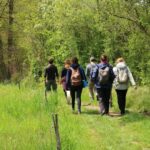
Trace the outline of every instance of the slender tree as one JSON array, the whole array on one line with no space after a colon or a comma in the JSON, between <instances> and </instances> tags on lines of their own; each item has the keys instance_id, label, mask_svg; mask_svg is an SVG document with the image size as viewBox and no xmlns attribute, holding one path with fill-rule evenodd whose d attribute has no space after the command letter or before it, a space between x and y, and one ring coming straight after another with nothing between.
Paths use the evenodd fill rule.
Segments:
<instances>
[{"instance_id":1,"label":"slender tree","mask_svg":"<svg viewBox=\"0 0 150 150\"><path fill-rule=\"evenodd\" d=\"M15 66L13 61L13 57L14 51L15 50L14 47L14 41L13 26L14 20L13 16L14 8L14 0L8 0L8 77L7 75L8 79L10 79L12 74L15 70Z\"/></svg>"}]
</instances>

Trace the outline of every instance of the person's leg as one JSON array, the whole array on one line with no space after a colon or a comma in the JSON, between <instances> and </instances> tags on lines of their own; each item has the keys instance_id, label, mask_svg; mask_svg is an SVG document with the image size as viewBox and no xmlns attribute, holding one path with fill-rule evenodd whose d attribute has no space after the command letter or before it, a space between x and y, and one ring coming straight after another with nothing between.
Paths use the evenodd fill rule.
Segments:
<instances>
[{"instance_id":1,"label":"person's leg","mask_svg":"<svg viewBox=\"0 0 150 150\"><path fill-rule=\"evenodd\" d=\"M67 97L66 95L66 97L68 105L69 104L71 104L71 94L69 90L67 91L66 92Z\"/></svg>"},{"instance_id":2,"label":"person's leg","mask_svg":"<svg viewBox=\"0 0 150 150\"><path fill-rule=\"evenodd\" d=\"M126 97L125 99L127 91L128 90L116 90L117 94L118 103L121 114L124 114L125 112L125 105Z\"/></svg>"},{"instance_id":3,"label":"person's leg","mask_svg":"<svg viewBox=\"0 0 150 150\"><path fill-rule=\"evenodd\" d=\"M63 89L65 97L67 98L67 94L65 89Z\"/></svg>"},{"instance_id":4,"label":"person's leg","mask_svg":"<svg viewBox=\"0 0 150 150\"><path fill-rule=\"evenodd\" d=\"M121 110L121 114L125 114L125 110L126 102L126 98L127 90L122 90L122 103Z\"/></svg>"},{"instance_id":5,"label":"person's leg","mask_svg":"<svg viewBox=\"0 0 150 150\"><path fill-rule=\"evenodd\" d=\"M109 106L112 107L113 106L112 97L112 87L111 89L109 102Z\"/></svg>"},{"instance_id":6,"label":"person's leg","mask_svg":"<svg viewBox=\"0 0 150 150\"><path fill-rule=\"evenodd\" d=\"M55 80L51 81L52 83L52 87L53 91L57 92L57 84Z\"/></svg>"},{"instance_id":7,"label":"person's leg","mask_svg":"<svg viewBox=\"0 0 150 150\"><path fill-rule=\"evenodd\" d=\"M103 114L104 112L104 105L102 99L102 93L101 89L97 89L97 96L99 101L100 113Z\"/></svg>"},{"instance_id":8,"label":"person's leg","mask_svg":"<svg viewBox=\"0 0 150 150\"><path fill-rule=\"evenodd\" d=\"M77 89L77 99L78 109L78 113L81 113L81 101L82 87L81 86L77 87L76 91Z\"/></svg>"},{"instance_id":9,"label":"person's leg","mask_svg":"<svg viewBox=\"0 0 150 150\"><path fill-rule=\"evenodd\" d=\"M67 91L64 89L63 88L64 93L67 103L68 105L69 103L67 95Z\"/></svg>"},{"instance_id":10,"label":"person's leg","mask_svg":"<svg viewBox=\"0 0 150 150\"><path fill-rule=\"evenodd\" d=\"M51 82L49 80L45 85L46 91L51 91Z\"/></svg>"},{"instance_id":11,"label":"person's leg","mask_svg":"<svg viewBox=\"0 0 150 150\"><path fill-rule=\"evenodd\" d=\"M104 104L105 112L105 114L109 114L109 103L111 91L111 89L103 89L102 92L103 93L102 96L103 94L102 100Z\"/></svg>"},{"instance_id":12,"label":"person's leg","mask_svg":"<svg viewBox=\"0 0 150 150\"><path fill-rule=\"evenodd\" d=\"M121 90L116 90L117 95L118 105L121 113L122 107L122 99Z\"/></svg>"},{"instance_id":13,"label":"person's leg","mask_svg":"<svg viewBox=\"0 0 150 150\"><path fill-rule=\"evenodd\" d=\"M92 85L92 91L93 101L95 97L95 86L93 82Z\"/></svg>"},{"instance_id":14,"label":"person's leg","mask_svg":"<svg viewBox=\"0 0 150 150\"><path fill-rule=\"evenodd\" d=\"M74 112L75 108L75 90L73 86L72 85L71 89L70 93L71 91L72 104L72 109Z\"/></svg>"},{"instance_id":15,"label":"person's leg","mask_svg":"<svg viewBox=\"0 0 150 150\"><path fill-rule=\"evenodd\" d=\"M91 100L94 100L94 83L89 81L89 95Z\"/></svg>"},{"instance_id":16,"label":"person's leg","mask_svg":"<svg viewBox=\"0 0 150 150\"><path fill-rule=\"evenodd\" d=\"M62 85L65 96L67 98L66 86L66 82L63 82Z\"/></svg>"},{"instance_id":17,"label":"person's leg","mask_svg":"<svg viewBox=\"0 0 150 150\"><path fill-rule=\"evenodd\" d=\"M97 101L99 101L98 93L96 87L94 85L94 91L96 98Z\"/></svg>"}]
</instances>

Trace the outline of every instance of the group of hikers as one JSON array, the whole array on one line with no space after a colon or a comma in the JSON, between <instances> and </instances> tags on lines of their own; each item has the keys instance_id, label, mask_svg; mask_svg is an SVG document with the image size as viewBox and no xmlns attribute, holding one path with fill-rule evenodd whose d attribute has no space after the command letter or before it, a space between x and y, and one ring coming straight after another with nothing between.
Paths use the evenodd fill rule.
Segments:
<instances>
[{"instance_id":1,"label":"group of hikers","mask_svg":"<svg viewBox=\"0 0 150 150\"><path fill-rule=\"evenodd\" d=\"M112 97L111 92L113 87L115 88L117 95L118 105L120 110L120 114L123 115L125 114L126 98L126 96L128 88L129 80L136 89L136 84L129 68L126 64L124 59L121 57L116 59L116 64L113 68L113 66L109 64L109 61L107 55L103 54L104 55L101 55L100 59L97 64L97 60L93 57L90 58L90 62L87 66L85 72L84 70L79 63L77 57L73 57L70 61L70 59L65 60L64 64L64 68L62 70L61 75L61 79L60 83L62 84L64 92L66 98L68 103L70 102L69 99L71 99L72 110L74 113L75 109L75 99L77 99L78 113L79 114L81 114L81 97L84 86L89 88L89 96L92 102L95 98L99 101L100 110L100 114L103 115L109 115L109 108ZM45 83L46 91L57 91L57 84L56 80L60 81L59 80L59 76L57 67L54 64L54 60L52 57L49 61L49 65L45 68L44 78L45 76Z\"/></svg>"}]
</instances>

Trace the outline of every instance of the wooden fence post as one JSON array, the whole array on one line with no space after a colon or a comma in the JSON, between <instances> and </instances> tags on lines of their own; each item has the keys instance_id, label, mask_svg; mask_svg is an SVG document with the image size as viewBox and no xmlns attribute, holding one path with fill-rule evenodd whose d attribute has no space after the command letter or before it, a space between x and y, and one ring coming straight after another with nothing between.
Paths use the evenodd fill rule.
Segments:
<instances>
[{"instance_id":1,"label":"wooden fence post","mask_svg":"<svg viewBox=\"0 0 150 150\"><path fill-rule=\"evenodd\" d=\"M48 102L47 97L47 90L45 88L45 94L44 92L45 96L45 101Z\"/></svg>"},{"instance_id":2,"label":"wooden fence post","mask_svg":"<svg viewBox=\"0 0 150 150\"><path fill-rule=\"evenodd\" d=\"M56 114L52 114L52 118L55 132L56 137L57 149L57 150L61 150L61 144L59 130L58 119L58 115Z\"/></svg>"}]
</instances>

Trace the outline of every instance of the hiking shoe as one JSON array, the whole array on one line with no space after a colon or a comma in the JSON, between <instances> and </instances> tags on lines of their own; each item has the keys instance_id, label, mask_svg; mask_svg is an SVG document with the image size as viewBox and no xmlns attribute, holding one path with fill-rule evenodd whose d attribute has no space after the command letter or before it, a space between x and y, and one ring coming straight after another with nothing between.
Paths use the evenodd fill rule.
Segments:
<instances>
[{"instance_id":1,"label":"hiking shoe","mask_svg":"<svg viewBox=\"0 0 150 150\"><path fill-rule=\"evenodd\" d=\"M78 115L82 114L81 113L81 111L78 111Z\"/></svg>"},{"instance_id":2,"label":"hiking shoe","mask_svg":"<svg viewBox=\"0 0 150 150\"><path fill-rule=\"evenodd\" d=\"M104 111L102 113L101 111L101 116L107 115L108 117L109 115L109 113Z\"/></svg>"},{"instance_id":3,"label":"hiking shoe","mask_svg":"<svg viewBox=\"0 0 150 150\"><path fill-rule=\"evenodd\" d=\"M125 115L125 112L122 112L120 113L122 117L123 116Z\"/></svg>"},{"instance_id":4,"label":"hiking shoe","mask_svg":"<svg viewBox=\"0 0 150 150\"><path fill-rule=\"evenodd\" d=\"M105 115L105 111L101 111L103 112L100 112L101 116Z\"/></svg>"}]
</instances>

